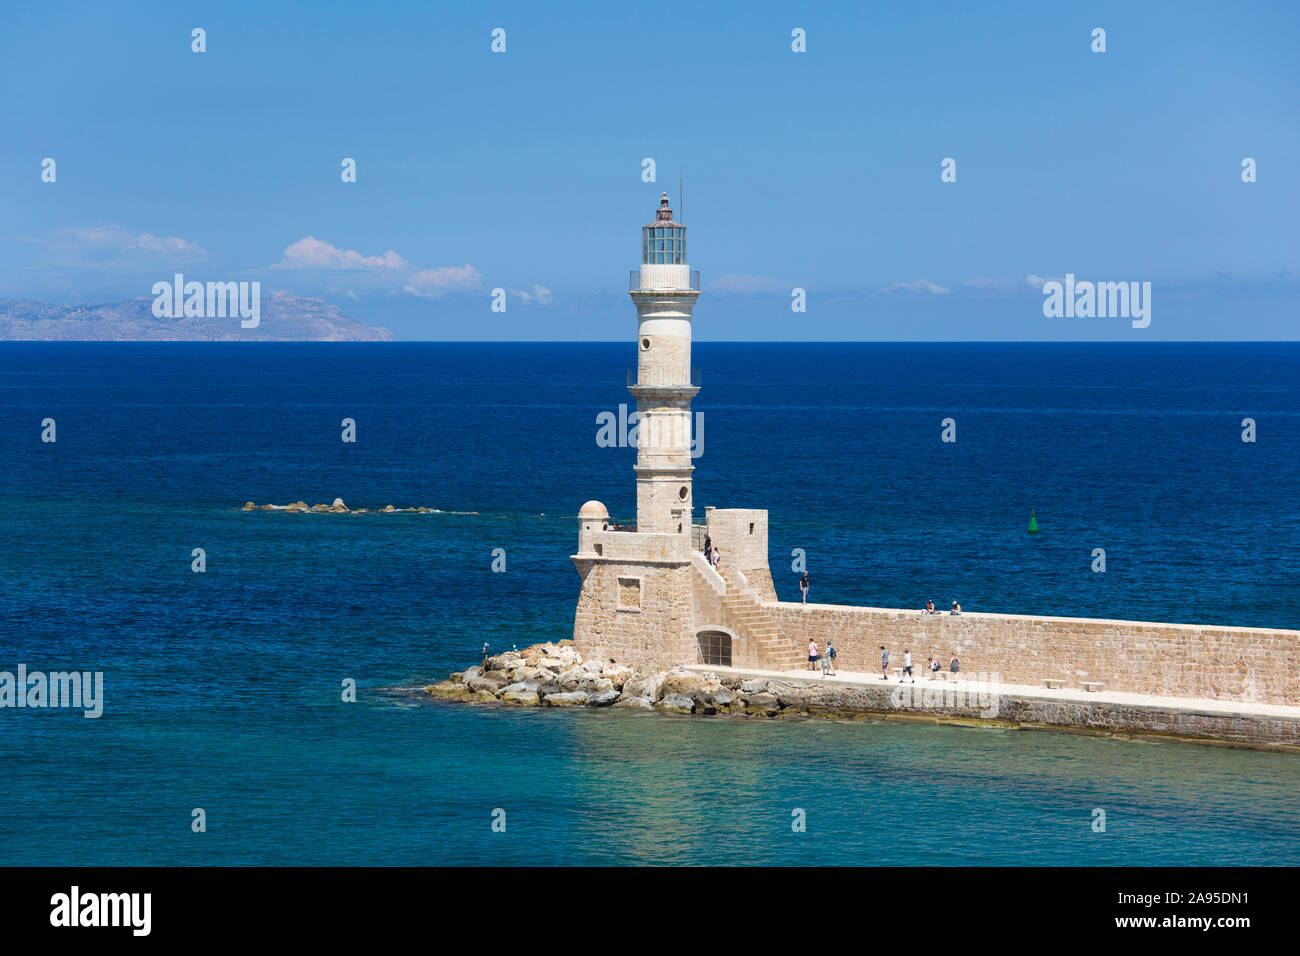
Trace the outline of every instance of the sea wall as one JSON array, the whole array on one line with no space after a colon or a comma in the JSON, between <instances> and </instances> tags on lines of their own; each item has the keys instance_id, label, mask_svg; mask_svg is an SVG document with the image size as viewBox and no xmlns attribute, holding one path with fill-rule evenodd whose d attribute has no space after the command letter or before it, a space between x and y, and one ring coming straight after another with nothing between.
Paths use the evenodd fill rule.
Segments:
<instances>
[{"instance_id":1,"label":"sea wall","mask_svg":"<svg viewBox=\"0 0 1300 956\"><path fill-rule=\"evenodd\" d=\"M706 668L654 670L606 660L584 660L569 640L498 654L423 690L434 698L463 703L552 708L568 707L623 708L679 714L757 718L891 719L1023 729L1053 729L1121 736L1158 737L1300 751L1300 712L1265 714L1204 705L1199 708L1156 702L1128 702L1101 695L1094 701L984 687L920 680L916 685L868 681L853 683L810 676L802 679L733 671L716 673Z\"/></svg>"},{"instance_id":2,"label":"sea wall","mask_svg":"<svg viewBox=\"0 0 1300 956\"><path fill-rule=\"evenodd\" d=\"M783 639L801 647L812 637L822 649L833 638L841 670L878 672L882 643L891 651L890 668L901 666L904 650L910 649L918 676L930 655L939 657L945 671L954 650L966 676L996 674L1001 683L1040 685L1047 678L1062 680L1065 687L1079 688L1086 682L1100 682L1107 691L1124 691L1149 695L1291 705L1300 704L1300 631L977 613L925 615L916 611L767 601L762 605Z\"/></svg>"}]
</instances>

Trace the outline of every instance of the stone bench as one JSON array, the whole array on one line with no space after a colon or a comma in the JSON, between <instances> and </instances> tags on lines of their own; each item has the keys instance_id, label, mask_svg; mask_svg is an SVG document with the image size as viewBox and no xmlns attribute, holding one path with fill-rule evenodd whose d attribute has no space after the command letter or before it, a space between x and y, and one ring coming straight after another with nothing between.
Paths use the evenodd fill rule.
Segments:
<instances>
[{"instance_id":1,"label":"stone bench","mask_svg":"<svg viewBox=\"0 0 1300 956\"><path fill-rule=\"evenodd\" d=\"M1043 686L1049 689L1060 689L1064 687L1064 680L1060 679L1052 679L1048 678L1043 680Z\"/></svg>"},{"instance_id":2,"label":"stone bench","mask_svg":"<svg viewBox=\"0 0 1300 956\"><path fill-rule=\"evenodd\" d=\"M1099 692L1103 690L1104 684L1101 682L1082 682L1081 687L1087 692Z\"/></svg>"}]
</instances>

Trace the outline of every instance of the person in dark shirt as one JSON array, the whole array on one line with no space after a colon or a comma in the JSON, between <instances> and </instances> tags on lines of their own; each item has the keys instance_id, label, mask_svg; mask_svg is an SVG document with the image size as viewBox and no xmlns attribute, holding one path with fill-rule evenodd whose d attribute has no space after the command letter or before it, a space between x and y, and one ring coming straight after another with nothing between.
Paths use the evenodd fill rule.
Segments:
<instances>
[{"instance_id":1,"label":"person in dark shirt","mask_svg":"<svg viewBox=\"0 0 1300 956\"><path fill-rule=\"evenodd\" d=\"M809 578L807 572L804 571L799 583L800 591L801 589L803 603L806 604L809 587Z\"/></svg>"}]
</instances>

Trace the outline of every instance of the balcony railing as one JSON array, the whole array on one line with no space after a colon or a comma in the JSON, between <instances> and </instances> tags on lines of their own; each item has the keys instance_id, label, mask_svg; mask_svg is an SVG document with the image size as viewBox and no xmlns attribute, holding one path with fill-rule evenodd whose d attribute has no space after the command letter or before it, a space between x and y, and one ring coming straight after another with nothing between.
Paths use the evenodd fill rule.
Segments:
<instances>
[{"instance_id":1,"label":"balcony railing","mask_svg":"<svg viewBox=\"0 0 1300 956\"><path fill-rule=\"evenodd\" d=\"M688 286L684 287L668 286L658 286L651 289L642 290L640 282L640 269L634 269L629 271L629 291L700 291L700 270L690 270L689 275Z\"/></svg>"},{"instance_id":2,"label":"balcony railing","mask_svg":"<svg viewBox=\"0 0 1300 956\"><path fill-rule=\"evenodd\" d=\"M638 381L638 370L629 366L626 370L626 386L644 385L661 387L666 386L675 386L687 384L677 380L672 380L673 377L663 370L646 370L641 381ZM700 368L695 367L691 369L689 386L702 387L702 373Z\"/></svg>"}]
</instances>

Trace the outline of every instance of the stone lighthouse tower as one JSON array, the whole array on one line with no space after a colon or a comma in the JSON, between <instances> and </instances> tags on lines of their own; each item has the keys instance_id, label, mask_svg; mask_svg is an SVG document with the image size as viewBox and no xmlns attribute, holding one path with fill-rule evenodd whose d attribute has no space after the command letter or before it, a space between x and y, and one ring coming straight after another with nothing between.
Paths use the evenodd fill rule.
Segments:
<instances>
[{"instance_id":1,"label":"stone lighthouse tower","mask_svg":"<svg viewBox=\"0 0 1300 956\"><path fill-rule=\"evenodd\" d=\"M747 666L770 665L787 657L791 666L798 660L798 641L781 641L763 603L776 601L767 561L767 512L742 509L704 508L706 528L692 529L693 498L692 400L698 391L691 368L692 310L699 293L698 274L687 265L686 227L674 220L666 192L661 198L656 220L642 227L642 262L632 273L629 292L638 313L636 381L628 387L637 405L636 526L611 523L609 509L600 501L587 501L578 513L578 551L571 557L582 580L574 621L573 639L578 650L587 660L659 667L693 663ZM706 531L722 563L711 567L700 551Z\"/></svg>"},{"instance_id":2,"label":"stone lighthouse tower","mask_svg":"<svg viewBox=\"0 0 1300 956\"><path fill-rule=\"evenodd\" d=\"M638 312L638 356L636 384L629 386L638 414L636 477L637 485L637 531L645 533L690 534L692 515L691 401L699 389L692 384L691 353L691 320L693 305L699 294L697 273L692 273L687 262L686 226L674 220L667 193L662 194L656 220L642 227L642 264L631 276L630 295Z\"/></svg>"}]
</instances>

